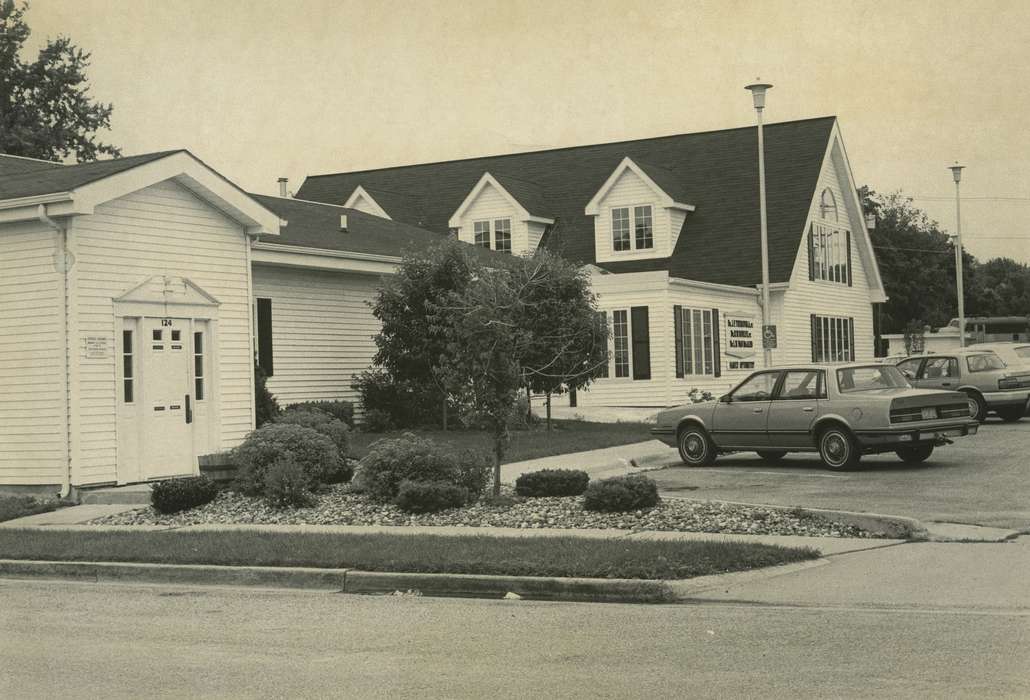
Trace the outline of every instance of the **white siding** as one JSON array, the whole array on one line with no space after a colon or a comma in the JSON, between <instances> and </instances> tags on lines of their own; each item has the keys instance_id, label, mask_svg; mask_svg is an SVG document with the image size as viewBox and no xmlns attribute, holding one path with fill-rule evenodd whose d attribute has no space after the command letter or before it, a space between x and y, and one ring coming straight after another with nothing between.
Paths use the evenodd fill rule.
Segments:
<instances>
[{"instance_id":1,"label":"white siding","mask_svg":"<svg viewBox=\"0 0 1030 700\"><path fill-rule=\"evenodd\" d=\"M380 206L375 201L370 201L363 195L359 195L357 199L352 203L351 208L358 210L371 215L387 218L390 218Z\"/></svg>"},{"instance_id":2,"label":"white siding","mask_svg":"<svg viewBox=\"0 0 1030 700\"><path fill-rule=\"evenodd\" d=\"M66 378L64 353L63 276L54 265L59 243L57 233L39 222L6 225L0 229L0 386L3 390L0 405L0 484L58 484L63 481L67 464L65 401Z\"/></svg>"},{"instance_id":3,"label":"white siding","mask_svg":"<svg viewBox=\"0 0 1030 700\"><path fill-rule=\"evenodd\" d=\"M271 298L274 376L269 379L268 387L282 405L311 400L347 400L357 402L357 394L349 387L354 376L369 368L376 349L373 338L381 326L367 304L374 296L381 278L371 275L254 265L254 297Z\"/></svg>"},{"instance_id":4,"label":"white siding","mask_svg":"<svg viewBox=\"0 0 1030 700\"><path fill-rule=\"evenodd\" d=\"M221 431L220 445L224 450L238 444L253 426L252 365L250 342L247 243L242 227L174 182L168 180L98 206L94 214L76 218L74 228L78 259L75 268L75 306L78 337L71 340L80 347L84 336L107 337L110 347L117 347L112 301L154 275L186 276L220 301L216 352ZM80 350L78 357L78 457L73 476L76 485L116 480L116 356L100 359L86 358Z\"/></svg>"},{"instance_id":5,"label":"white siding","mask_svg":"<svg viewBox=\"0 0 1030 700\"><path fill-rule=\"evenodd\" d=\"M515 209L507 198L492 184L487 183L472 202L466 209L460 221L458 239L471 244L475 243L474 222L489 220L492 228L494 220L507 218L511 220L512 242L512 254L518 255L535 250L535 245L530 248L530 233L526 222L519 219ZM491 235L491 248L494 240ZM538 235L535 242L539 242Z\"/></svg>"},{"instance_id":6,"label":"white siding","mask_svg":"<svg viewBox=\"0 0 1030 700\"><path fill-rule=\"evenodd\" d=\"M839 151L840 143L835 143L823 167L810 208L809 219L803 235L799 237L800 244L791 279L790 288L781 294L774 294L773 306L774 320L778 325L779 347L773 354L774 364L812 361L810 315L852 317L854 321L856 360L872 360L874 342L870 283L859 247L862 239L866 234L863 221L847 204L846 178L840 170L843 164ZM852 285L809 279L808 238L809 223L820 220L820 195L827 186L831 189L837 202L840 225L849 227L851 234Z\"/></svg>"},{"instance_id":7,"label":"white siding","mask_svg":"<svg viewBox=\"0 0 1030 700\"><path fill-rule=\"evenodd\" d=\"M526 252L535 252L539 246L540 242L547 227L545 224L534 222L528 222L528 247Z\"/></svg>"},{"instance_id":8,"label":"white siding","mask_svg":"<svg viewBox=\"0 0 1030 700\"><path fill-rule=\"evenodd\" d=\"M630 169L626 169L600 202L600 213L595 218L595 245L596 261L601 262L667 257L671 252L672 236L670 232L670 210L660 206L657 195L646 182ZM612 208L631 207L631 242L634 236L632 228L632 206L652 205L654 247L649 249L614 252L611 234L611 212Z\"/></svg>"}]
</instances>

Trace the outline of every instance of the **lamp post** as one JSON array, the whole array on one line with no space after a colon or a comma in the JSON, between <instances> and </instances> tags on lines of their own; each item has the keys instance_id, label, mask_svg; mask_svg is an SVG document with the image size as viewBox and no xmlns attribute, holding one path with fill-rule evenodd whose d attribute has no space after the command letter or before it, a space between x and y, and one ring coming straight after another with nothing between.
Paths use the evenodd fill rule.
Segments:
<instances>
[{"instance_id":1,"label":"lamp post","mask_svg":"<svg viewBox=\"0 0 1030 700\"><path fill-rule=\"evenodd\" d=\"M762 280L762 317L764 366L769 367L772 363L772 348L775 342L775 331L770 324L770 301L767 222L766 205L763 126L762 117L765 104L765 93L773 85L759 82L745 86L747 90L751 91L757 116L758 153L760 216Z\"/></svg>"},{"instance_id":2,"label":"lamp post","mask_svg":"<svg viewBox=\"0 0 1030 700\"><path fill-rule=\"evenodd\" d=\"M960 184L962 171L965 166L960 166L957 162L948 168L952 171L956 189L956 231L954 244L955 252L957 295L959 330L960 334L960 347L965 347L965 333L964 296L963 287L963 251L961 233L960 194Z\"/></svg>"}]
</instances>

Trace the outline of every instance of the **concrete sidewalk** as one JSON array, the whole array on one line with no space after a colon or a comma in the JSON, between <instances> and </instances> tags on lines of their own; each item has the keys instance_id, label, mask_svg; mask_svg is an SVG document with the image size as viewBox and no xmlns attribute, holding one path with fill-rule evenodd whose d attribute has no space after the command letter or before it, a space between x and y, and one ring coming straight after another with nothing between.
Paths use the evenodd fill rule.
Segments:
<instances>
[{"instance_id":1,"label":"concrete sidewalk","mask_svg":"<svg viewBox=\"0 0 1030 700\"><path fill-rule=\"evenodd\" d=\"M663 467L678 460L677 450L657 440L649 440L640 442L581 452L557 455L501 465L501 481L512 485L520 474L545 469L574 469L586 471L592 479L599 479L646 471Z\"/></svg>"}]
</instances>

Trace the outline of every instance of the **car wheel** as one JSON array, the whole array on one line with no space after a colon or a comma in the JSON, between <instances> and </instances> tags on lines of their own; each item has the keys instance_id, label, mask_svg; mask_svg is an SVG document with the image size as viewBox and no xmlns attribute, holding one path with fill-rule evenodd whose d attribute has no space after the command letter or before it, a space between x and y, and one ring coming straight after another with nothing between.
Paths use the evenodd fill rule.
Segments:
<instances>
[{"instance_id":1,"label":"car wheel","mask_svg":"<svg viewBox=\"0 0 1030 700\"><path fill-rule=\"evenodd\" d=\"M982 396L977 393L968 393L967 396L971 418L981 423L985 422L987 415L987 406Z\"/></svg>"},{"instance_id":2,"label":"car wheel","mask_svg":"<svg viewBox=\"0 0 1030 700\"><path fill-rule=\"evenodd\" d=\"M762 450L757 452L758 456L767 462L778 462L788 453L784 450Z\"/></svg>"},{"instance_id":3,"label":"car wheel","mask_svg":"<svg viewBox=\"0 0 1030 700\"><path fill-rule=\"evenodd\" d=\"M704 466L712 463L716 456L715 446L705 430L701 426L690 424L679 431L677 443L681 460L689 466Z\"/></svg>"},{"instance_id":4,"label":"car wheel","mask_svg":"<svg viewBox=\"0 0 1030 700\"><path fill-rule=\"evenodd\" d=\"M1024 410L1022 406L1015 407L1010 407L999 409L996 412L999 417L1005 422L1018 422L1024 415Z\"/></svg>"},{"instance_id":5,"label":"car wheel","mask_svg":"<svg viewBox=\"0 0 1030 700\"><path fill-rule=\"evenodd\" d=\"M918 464L923 462L929 458L934 450L934 444L925 444L900 448L895 451L898 457L906 464Z\"/></svg>"},{"instance_id":6,"label":"car wheel","mask_svg":"<svg viewBox=\"0 0 1030 700\"><path fill-rule=\"evenodd\" d=\"M853 469L857 466L862 457L857 444L850 432L841 427L833 426L820 433L818 444L820 457L823 463L828 469L838 471Z\"/></svg>"}]
</instances>

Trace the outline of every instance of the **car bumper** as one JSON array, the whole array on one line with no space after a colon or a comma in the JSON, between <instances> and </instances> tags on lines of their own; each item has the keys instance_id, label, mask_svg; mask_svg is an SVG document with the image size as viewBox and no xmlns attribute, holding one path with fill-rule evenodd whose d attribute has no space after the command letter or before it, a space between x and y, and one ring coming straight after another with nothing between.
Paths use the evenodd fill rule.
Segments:
<instances>
[{"instance_id":1,"label":"car bumper","mask_svg":"<svg viewBox=\"0 0 1030 700\"><path fill-rule=\"evenodd\" d=\"M674 426L657 426L650 429L651 435L662 442L670 446L676 446L676 432Z\"/></svg>"},{"instance_id":2,"label":"car bumper","mask_svg":"<svg viewBox=\"0 0 1030 700\"><path fill-rule=\"evenodd\" d=\"M979 425L978 421L964 421L925 426L907 426L878 430L856 431L855 435L861 445L865 448L900 446L924 443L934 443L944 439L974 435L978 432Z\"/></svg>"},{"instance_id":3,"label":"car bumper","mask_svg":"<svg viewBox=\"0 0 1030 700\"><path fill-rule=\"evenodd\" d=\"M984 392L983 395L985 401L989 407L1022 405L1027 406L1030 396L1030 392L1026 389L1013 390L990 392Z\"/></svg>"}]
</instances>

